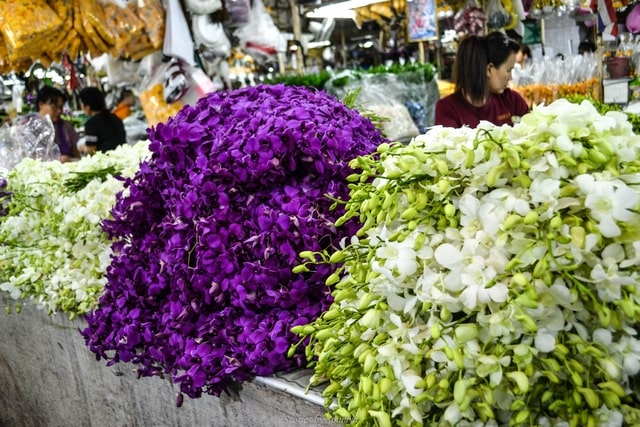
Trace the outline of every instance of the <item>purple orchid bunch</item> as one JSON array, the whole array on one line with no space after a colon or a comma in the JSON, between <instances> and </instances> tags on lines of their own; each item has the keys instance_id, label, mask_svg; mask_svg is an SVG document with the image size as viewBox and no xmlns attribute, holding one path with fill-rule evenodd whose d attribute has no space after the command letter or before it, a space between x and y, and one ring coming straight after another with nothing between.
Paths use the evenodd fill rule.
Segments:
<instances>
[{"instance_id":1,"label":"purple orchid bunch","mask_svg":"<svg viewBox=\"0 0 640 427\"><path fill-rule=\"evenodd\" d=\"M292 268L302 262L298 254L304 250L318 251L338 246L340 240L355 233L358 224L333 225L345 211L331 199L346 199L349 190L345 179L352 171L347 165L352 158L374 151L384 138L368 119L325 92L295 86L261 85L254 87L211 93L149 131L151 159L142 164L135 177L126 181L126 192L118 196L112 212L113 220L105 220L102 226L113 241L114 258L107 270L108 281L97 308L86 316L88 326L81 332L90 350L109 363L128 362L138 365L138 376L171 375L183 394L196 399L204 392L217 396L237 382L305 366L304 345L290 358L286 353L299 338L290 331L293 326L310 323L331 304L331 296L325 281L336 266L320 264L315 271L292 273Z\"/></svg>"}]
</instances>

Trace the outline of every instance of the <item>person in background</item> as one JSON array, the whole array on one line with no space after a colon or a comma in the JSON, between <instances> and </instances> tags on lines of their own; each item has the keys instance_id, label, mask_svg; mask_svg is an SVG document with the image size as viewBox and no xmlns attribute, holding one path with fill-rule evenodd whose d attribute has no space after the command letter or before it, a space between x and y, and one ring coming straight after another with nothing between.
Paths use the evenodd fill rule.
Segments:
<instances>
[{"instance_id":1,"label":"person in background","mask_svg":"<svg viewBox=\"0 0 640 427\"><path fill-rule=\"evenodd\" d=\"M447 127L458 127L467 126L474 128L482 121L488 121L498 125L506 124L511 125L522 116L529 112L529 107L521 95L509 88L509 84L520 46L517 42L508 38L500 32L494 32L484 36L471 35L464 38L459 45L453 71L454 93L437 101L435 107L435 124Z\"/></svg>"},{"instance_id":2,"label":"person in background","mask_svg":"<svg viewBox=\"0 0 640 427\"><path fill-rule=\"evenodd\" d=\"M516 54L516 65L523 69L528 65L532 57L531 49L528 45L524 44L520 44L519 50Z\"/></svg>"},{"instance_id":3,"label":"person in background","mask_svg":"<svg viewBox=\"0 0 640 427\"><path fill-rule=\"evenodd\" d=\"M122 120L131 115L132 111L132 107L136 104L136 99L134 93L129 89L124 89L121 94L119 102L112 112L118 117Z\"/></svg>"},{"instance_id":4,"label":"person in background","mask_svg":"<svg viewBox=\"0 0 640 427\"><path fill-rule=\"evenodd\" d=\"M585 39L579 43L578 50L579 55L582 55L586 53L593 53L596 51L596 47L595 43L591 40L589 39Z\"/></svg>"},{"instance_id":5,"label":"person in background","mask_svg":"<svg viewBox=\"0 0 640 427\"><path fill-rule=\"evenodd\" d=\"M42 118L48 116L53 124L55 131L55 142L58 146L60 150L60 162L67 162L79 159L80 155L77 145L79 136L72 124L61 118L61 116L66 99L66 95L60 90L52 86L43 86L37 93L36 100L38 115Z\"/></svg>"},{"instance_id":6,"label":"person in background","mask_svg":"<svg viewBox=\"0 0 640 427\"><path fill-rule=\"evenodd\" d=\"M104 152L115 149L118 146L126 143L126 132L122 120L107 109L104 95L102 91L96 87L85 87L78 93L83 112L89 117L85 123L85 144L84 151L88 154L93 154L97 151Z\"/></svg>"}]
</instances>

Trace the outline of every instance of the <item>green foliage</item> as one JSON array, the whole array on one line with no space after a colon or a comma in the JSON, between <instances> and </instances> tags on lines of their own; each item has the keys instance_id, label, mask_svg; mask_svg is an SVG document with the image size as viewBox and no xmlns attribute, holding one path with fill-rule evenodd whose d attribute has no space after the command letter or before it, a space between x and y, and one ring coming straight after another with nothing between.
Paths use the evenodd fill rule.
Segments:
<instances>
[{"instance_id":1,"label":"green foliage","mask_svg":"<svg viewBox=\"0 0 640 427\"><path fill-rule=\"evenodd\" d=\"M331 74L327 71L323 71L317 74L299 75L288 75L280 76L264 81L268 84L277 84L282 83L289 86L298 86L311 87L319 89L323 89L326 82L331 78Z\"/></svg>"},{"instance_id":2,"label":"green foliage","mask_svg":"<svg viewBox=\"0 0 640 427\"><path fill-rule=\"evenodd\" d=\"M377 66L366 69L360 69L354 70L354 73L348 76L333 78L331 73L325 70L317 74L299 75L290 75L280 76L264 81L268 84L277 84L282 83L286 85L290 85L312 87L319 89L323 89L327 81L331 80L333 87L344 87L353 79L365 74L395 74L410 81L415 80L419 73L423 73L425 82L431 81L435 76L436 72L436 68L432 63L418 64L409 64L401 65L395 63L388 67L383 65Z\"/></svg>"}]
</instances>

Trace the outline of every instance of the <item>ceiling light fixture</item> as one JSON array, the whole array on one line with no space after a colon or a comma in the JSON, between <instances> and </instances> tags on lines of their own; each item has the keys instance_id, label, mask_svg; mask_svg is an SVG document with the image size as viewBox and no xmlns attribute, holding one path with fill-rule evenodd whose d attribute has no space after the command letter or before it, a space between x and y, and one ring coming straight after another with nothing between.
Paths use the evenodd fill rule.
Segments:
<instances>
[{"instance_id":1,"label":"ceiling light fixture","mask_svg":"<svg viewBox=\"0 0 640 427\"><path fill-rule=\"evenodd\" d=\"M304 15L308 18L325 18L348 19L355 19L355 13L354 9L388 1L389 0L347 0L347 1L321 6L310 11Z\"/></svg>"}]
</instances>

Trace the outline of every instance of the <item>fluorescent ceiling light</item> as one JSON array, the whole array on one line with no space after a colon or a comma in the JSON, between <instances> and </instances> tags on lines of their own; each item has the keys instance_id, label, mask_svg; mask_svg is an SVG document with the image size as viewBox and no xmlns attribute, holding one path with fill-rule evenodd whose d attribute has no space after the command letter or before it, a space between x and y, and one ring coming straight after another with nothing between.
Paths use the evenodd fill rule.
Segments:
<instances>
[{"instance_id":1,"label":"fluorescent ceiling light","mask_svg":"<svg viewBox=\"0 0 640 427\"><path fill-rule=\"evenodd\" d=\"M318 42L310 42L307 44L307 48L310 49L324 47L329 46L331 45L330 41L320 41Z\"/></svg>"},{"instance_id":2,"label":"fluorescent ceiling light","mask_svg":"<svg viewBox=\"0 0 640 427\"><path fill-rule=\"evenodd\" d=\"M348 0L343 2L331 4L326 6L321 6L306 13L306 18L330 18L355 19L355 13L354 9L367 6L378 3L384 2L389 0Z\"/></svg>"}]
</instances>

